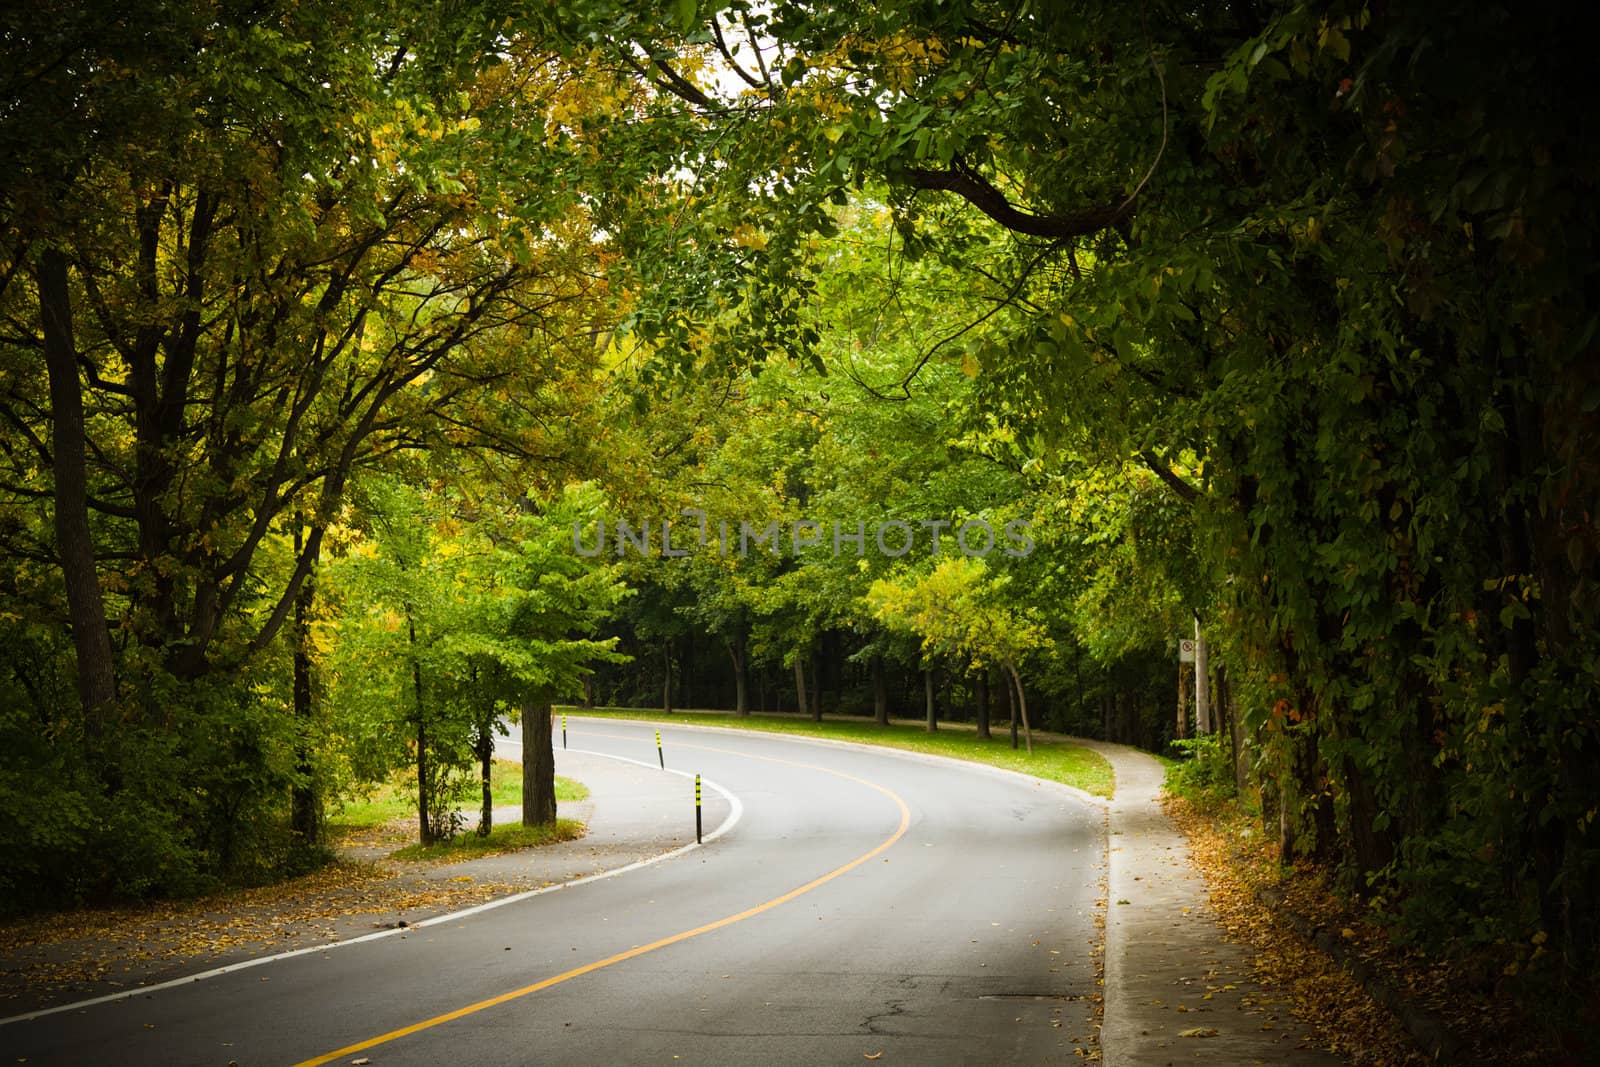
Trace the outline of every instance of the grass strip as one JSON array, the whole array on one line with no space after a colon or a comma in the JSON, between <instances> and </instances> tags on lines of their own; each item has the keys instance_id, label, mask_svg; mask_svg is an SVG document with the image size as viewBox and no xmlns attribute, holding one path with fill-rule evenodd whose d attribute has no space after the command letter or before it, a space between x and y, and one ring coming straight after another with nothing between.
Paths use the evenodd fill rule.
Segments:
<instances>
[{"instance_id":1,"label":"grass strip","mask_svg":"<svg viewBox=\"0 0 1600 1067\"><path fill-rule=\"evenodd\" d=\"M409 861L452 861L469 859L578 839L586 833L586 825L576 820L558 819L555 823L530 827L519 824L496 826L486 838L469 829L448 840L425 846L416 843L391 852L391 858Z\"/></svg>"},{"instance_id":2,"label":"grass strip","mask_svg":"<svg viewBox=\"0 0 1600 1067\"><path fill-rule=\"evenodd\" d=\"M746 716L718 712L678 711L668 715L658 709L557 707L555 712L588 717L679 722L686 725L713 725L765 732L836 739L979 762L1071 786L1100 797L1111 797L1114 785L1113 768L1100 754L1071 742L1035 738L1032 756L1020 749L1012 750L998 729L992 740L979 739L975 730L950 723L929 734L923 726L897 723L885 727L869 721L826 719L821 723L791 715L756 713Z\"/></svg>"},{"instance_id":3,"label":"grass strip","mask_svg":"<svg viewBox=\"0 0 1600 1067\"><path fill-rule=\"evenodd\" d=\"M328 820L330 827L357 829L383 825L399 818L413 816L416 808L412 773L398 772L391 780L374 786L366 797L345 800L342 806L331 811ZM491 770L491 791L495 807L521 806L522 798L522 778L521 763L496 758ZM575 802L587 799L590 791L580 782L558 776L554 782L557 801ZM475 811L481 800L480 788L475 776L458 801L459 805Z\"/></svg>"}]
</instances>

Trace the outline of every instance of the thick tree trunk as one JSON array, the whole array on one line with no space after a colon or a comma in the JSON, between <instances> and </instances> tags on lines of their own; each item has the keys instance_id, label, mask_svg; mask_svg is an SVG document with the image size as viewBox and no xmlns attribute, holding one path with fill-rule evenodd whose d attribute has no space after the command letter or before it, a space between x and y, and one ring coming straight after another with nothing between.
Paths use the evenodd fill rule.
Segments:
<instances>
[{"instance_id":1,"label":"thick tree trunk","mask_svg":"<svg viewBox=\"0 0 1600 1067\"><path fill-rule=\"evenodd\" d=\"M1298 855L1320 858L1331 856L1336 849L1334 816L1331 801L1320 785L1320 764L1314 735L1305 732L1288 737L1290 767L1289 782L1279 784L1279 837L1280 859L1288 863ZM1300 694L1302 708L1314 708L1303 689ZM1305 833L1308 829L1311 839L1308 845Z\"/></svg>"},{"instance_id":2,"label":"thick tree trunk","mask_svg":"<svg viewBox=\"0 0 1600 1067\"><path fill-rule=\"evenodd\" d=\"M1248 741L1234 696L1231 682L1224 664L1219 664L1216 669L1217 705L1227 717L1230 738L1232 770L1237 794L1241 797L1245 796L1249 783L1250 762Z\"/></svg>"},{"instance_id":3,"label":"thick tree trunk","mask_svg":"<svg viewBox=\"0 0 1600 1067\"><path fill-rule=\"evenodd\" d=\"M1016 688L1018 706L1022 723L1026 745L1026 750L1031 756L1031 727L1028 719L1024 688L1014 664L1007 663L1006 667Z\"/></svg>"},{"instance_id":4,"label":"thick tree trunk","mask_svg":"<svg viewBox=\"0 0 1600 1067\"><path fill-rule=\"evenodd\" d=\"M933 671L929 668L924 670L924 681L926 724L926 732L937 732L937 711Z\"/></svg>"},{"instance_id":5,"label":"thick tree trunk","mask_svg":"<svg viewBox=\"0 0 1600 1067\"><path fill-rule=\"evenodd\" d=\"M793 667L797 694L798 711L804 715L808 709L806 682L803 658L797 654L794 659Z\"/></svg>"},{"instance_id":6,"label":"thick tree trunk","mask_svg":"<svg viewBox=\"0 0 1600 1067\"><path fill-rule=\"evenodd\" d=\"M594 679L592 675L586 675L583 680L583 699L582 706L587 709L592 709L595 705L595 694Z\"/></svg>"},{"instance_id":7,"label":"thick tree trunk","mask_svg":"<svg viewBox=\"0 0 1600 1067\"><path fill-rule=\"evenodd\" d=\"M420 662L416 655L416 636L414 620L408 617L408 637L412 655L412 674L416 731L416 760L419 836L420 843L425 846L433 843L432 826L430 821L427 752L427 735L423 699L423 689Z\"/></svg>"},{"instance_id":8,"label":"thick tree trunk","mask_svg":"<svg viewBox=\"0 0 1600 1067\"><path fill-rule=\"evenodd\" d=\"M991 740L990 719L989 667L984 667L976 672L975 684L977 701L977 735L979 739Z\"/></svg>"},{"instance_id":9,"label":"thick tree trunk","mask_svg":"<svg viewBox=\"0 0 1600 1067\"><path fill-rule=\"evenodd\" d=\"M812 701L811 712L812 721L818 722L822 721L822 675L819 658L814 653L811 659L812 670L811 674L812 684L810 696Z\"/></svg>"},{"instance_id":10,"label":"thick tree trunk","mask_svg":"<svg viewBox=\"0 0 1600 1067\"><path fill-rule=\"evenodd\" d=\"M315 588L313 579L308 577L302 584L295 598L293 625L293 705L296 728L296 781L291 791L291 830L300 848L314 848L322 840L322 814L312 737L315 716L309 628ZM303 530L298 515L295 522L294 547L297 556L303 546Z\"/></svg>"},{"instance_id":11,"label":"thick tree trunk","mask_svg":"<svg viewBox=\"0 0 1600 1067\"><path fill-rule=\"evenodd\" d=\"M883 659L881 655L873 657L872 674L874 705L874 720L879 727L889 726L889 708L887 682Z\"/></svg>"},{"instance_id":12,"label":"thick tree trunk","mask_svg":"<svg viewBox=\"0 0 1600 1067\"><path fill-rule=\"evenodd\" d=\"M476 741L476 753L479 759L481 788L480 818L477 832L480 837L488 837L492 831L493 817L493 803L491 778L493 753L494 748L492 720L485 719L479 723Z\"/></svg>"},{"instance_id":13,"label":"thick tree trunk","mask_svg":"<svg viewBox=\"0 0 1600 1067\"><path fill-rule=\"evenodd\" d=\"M740 716L747 716L749 712L747 690L746 663L742 639L736 638L726 642L727 647L734 670L736 714Z\"/></svg>"},{"instance_id":14,"label":"thick tree trunk","mask_svg":"<svg viewBox=\"0 0 1600 1067\"><path fill-rule=\"evenodd\" d=\"M1366 875L1385 868L1394 858L1393 842L1387 833L1375 828L1375 821L1381 812L1371 778L1356 760L1346 755L1342 762L1346 788L1350 845L1348 853L1358 873ZM1366 878L1357 878L1355 888L1357 895L1364 895L1367 890Z\"/></svg>"},{"instance_id":15,"label":"thick tree trunk","mask_svg":"<svg viewBox=\"0 0 1600 1067\"><path fill-rule=\"evenodd\" d=\"M523 765L523 795L522 822L525 827L553 824L558 814L555 793L554 752L551 732L552 703L541 697L524 705L522 717Z\"/></svg>"},{"instance_id":16,"label":"thick tree trunk","mask_svg":"<svg viewBox=\"0 0 1600 1067\"><path fill-rule=\"evenodd\" d=\"M84 723L84 742L93 759L117 698L114 659L89 523L84 416L66 259L63 253L50 249L43 253L37 275L44 354L49 380L55 535L62 568L77 666L77 682Z\"/></svg>"},{"instance_id":17,"label":"thick tree trunk","mask_svg":"<svg viewBox=\"0 0 1600 1067\"><path fill-rule=\"evenodd\" d=\"M419 842L425 846L433 843L429 814L427 776L427 734L425 724L419 719L416 724L416 742L417 808L419 835Z\"/></svg>"},{"instance_id":18,"label":"thick tree trunk","mask_svg":"<svg viewBox=\"0 0 1600 1067\"><path fill-rule=\"evenodd\" d=\"M1187 736L1187 726L1188 712L1187 673L1181 660L1178 666L1178 679L1176 721L1176 738L1184 740Z\"/></svg>"}]
</instances>

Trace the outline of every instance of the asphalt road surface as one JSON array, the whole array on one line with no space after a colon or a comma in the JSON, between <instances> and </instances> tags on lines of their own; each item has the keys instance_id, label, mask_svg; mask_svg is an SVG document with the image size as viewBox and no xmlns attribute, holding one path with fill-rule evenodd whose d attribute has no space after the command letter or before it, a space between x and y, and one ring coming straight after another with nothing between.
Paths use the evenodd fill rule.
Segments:
<instances>
[{"instance_id":1,"label":"asphalt road surface","mask_svg":"<svg viewBox=\"0 0 1600 1067\"><path fill-rule=\"evenodd\" d=\"M764 735L667 726L661 729L668 767L705 775L739 799L738 821L718 838L667 861L383 938L289 958L173 988L0 1026L0 1062L38 1064L407 1064L984 1064L1069 1062L1094 1029L1096 923L1105 845L1102 811L1060 788L978 768ZM654 725L572 718L567 725L570 747L655 763ZM683 818L692 826L692 784L684 780Z\"/></svg>"}]
</instances>

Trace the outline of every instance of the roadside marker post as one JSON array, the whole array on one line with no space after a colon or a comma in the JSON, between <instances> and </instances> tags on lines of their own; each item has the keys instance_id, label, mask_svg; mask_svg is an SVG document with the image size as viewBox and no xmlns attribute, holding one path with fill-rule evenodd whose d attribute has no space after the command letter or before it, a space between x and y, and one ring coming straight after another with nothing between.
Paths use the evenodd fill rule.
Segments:
<instances>
[{"instance_id":1,"label":"roadside marker post","mask_svg":"<svg viewBox=\"0 0 1600 1067\"><path fill-rule=\"evenodd\" d=\"M561 717L561 727L563 743L563 749L567 749L567 717L564 712Z\"/></svg>"},{"instance_id":2,"label":"roadside marker post","mask_svg":"<svg viewBox=\"0 0 1600 1067\"><path fill-rule=\"evenodd\" d=\"M658 752L658 761L662 770L664 770L664 755L662 749L662 745L660 731L656 729L655 734L656 745Z\"/></svg>"},{"instance_id":3,"label":"roadside marker post","mask_svg":"<svg viewBox=\"0 0 1600 1067\"><path fill-rule=\"evenodd\" d=\"M696 840L697 844L702 843L702 800L701 775L695 774L695 806Z\"/></svg>"}]
</instances>

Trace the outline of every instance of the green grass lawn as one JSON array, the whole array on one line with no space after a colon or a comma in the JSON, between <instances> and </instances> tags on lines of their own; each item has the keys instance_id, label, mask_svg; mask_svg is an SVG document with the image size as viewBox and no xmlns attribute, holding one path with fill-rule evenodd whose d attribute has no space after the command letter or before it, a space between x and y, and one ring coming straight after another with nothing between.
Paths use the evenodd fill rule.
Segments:
<instances>
[{"instance_id":1,"label":"green grass lawn","mask_svg":"<svg viewBox=\"0 0 1600 1067\"><path fill-rule=\"evenodd\" d=\"M818 723L795 716L754 715L743 717L725 713L680 712L668 717L657 709L587 709L568 707L555 710L572 715L679 722L686 725L714 725L761 731L847 740L979 762L1073 786L1095 795L1110 798L1114 783L1112 766L1098 753L1072 743L1035 739L1031 756L1022 748L1013 751L997 727L993 740L980 740L973 729L954 726L929 735L922 726L899 724L881 727L872 722L827 720Z\"/></svg>"},{"instance_id":2,"label":"green grass lawn","mask_svg":"<svg viewBox=\"0 0 1600 1067\"><path fill-rule=\"evenodd\" d=\"M394 859L414 861L461 860L577 839L586 832L585 824L574 820L558 819L554 824L529 827L518 824L495 826L488 837L482 837L469 828L450 840L427 846L414 844L399 849L390 854Z\"/></svg>"},{"instance_id":3,"label":"green grass lawn","mask_svg":"<svg viewBox=\"0 0 1600 1067\"><path fill-rule=\"evenodd\" d=\"M399 772L387 782L376 785L367 797L346 800L340 809L330 811L328 821L330 827L355 829L378 826L400 818L415 816L416 802L406 772ZM520 763L495 759L491 771L492 798L495 806L520 806L522 797L522 772ZM588 797L589 791L581 782L557 776L555 783L557 801L581 801ZM459 804L466 809L474 812L481 801L476 779Z\"/></svg>"}]
</instances>

